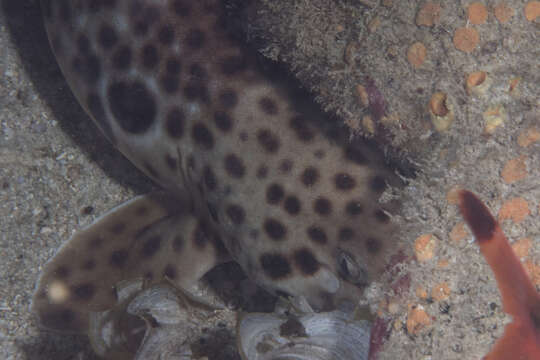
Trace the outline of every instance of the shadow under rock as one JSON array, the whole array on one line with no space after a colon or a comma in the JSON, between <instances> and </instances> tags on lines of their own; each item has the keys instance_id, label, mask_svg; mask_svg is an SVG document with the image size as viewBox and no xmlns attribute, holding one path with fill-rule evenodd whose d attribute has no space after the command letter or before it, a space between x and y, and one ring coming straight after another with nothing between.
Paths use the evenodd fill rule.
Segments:
<instances>
[{"instance_id":1,"label":"shadow under rock","mask_svg":"<svg viewBox=\"0 0 540 360\"><path fill-rule=\"evenodd\" d=\"M128 186L138 193L145 193L151 191L153 187L152 183L125 158L108 142L81 107L73 95L58 66L51 50L43 23L39 0L0 0L2 15L12 40L19 54L25 71L28 75L40 96L50 107L62 130L72 138L73 142L77 144L90 159L98 164L106 174L122 185ZM26 98L25 94L17 94L21 102Z\"/></svg>"}]
</instances>

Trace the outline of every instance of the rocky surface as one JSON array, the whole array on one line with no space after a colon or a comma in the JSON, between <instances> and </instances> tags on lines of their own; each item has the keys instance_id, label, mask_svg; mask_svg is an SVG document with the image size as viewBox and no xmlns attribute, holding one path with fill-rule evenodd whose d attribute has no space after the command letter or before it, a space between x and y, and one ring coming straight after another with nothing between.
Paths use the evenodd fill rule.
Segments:
<instances>
[{"instance_id":1,"label":"rocky surface","mask_svg":"<svg viewBox=\"0 0 540 360\"><path fill-rule=\"evenodd\" d=\"M540 41L538 20L529 20L525 11L528 1L507 2L513 15L505 22L498 2L484 0L488 17L469 9L470 1L445 2L438 13L423 1L321 0L305 2L260 0L251 14L248 36L263 53L282 62L312 92L322 107L337 113L353 130L376 137L392 148L393 159L415 165L416 175L400 195L405 210L394 218L403 227L402 236L414 255L401 263L401 271L372 286L367 294L386 331L378 359L440 359L481 358L499 337L508 320L502 310L494 278L458 214L452 190L461 186L476 192L502 221L502 226L532 275L536 285L540 286L540 188L538 182L540 174L540 100L539 75ZM41 332L29 312L30 299L41 268L67 238L110 208L138 193L148 192L153 186L108 144L78 106L55 63L41 23L38 0L15 1L4 0L0 9L0 109L0 226L0 357L7 359L92 359L87 342L82 338ZM474 28L480 36L475 46L455 38L458 28ZM467 75L483 71L470 80L467 88Z\"/></svg>"}]
</instances>

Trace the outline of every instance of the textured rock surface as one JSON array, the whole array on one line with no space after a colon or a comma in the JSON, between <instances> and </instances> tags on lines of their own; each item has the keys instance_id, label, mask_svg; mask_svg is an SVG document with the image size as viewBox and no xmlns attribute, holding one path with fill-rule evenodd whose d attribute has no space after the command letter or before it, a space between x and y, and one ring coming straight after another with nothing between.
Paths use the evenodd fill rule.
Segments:
<instances>
[{"instance_id":1,"label":"textured rock surface","mask_svg":"<svg viewBox=\"0 0 540 360\"><path fill-rule=\"evenodd\" d=\"M455 28L466 25L466 1L445 9L442 27L435 31L414 26L414 18L422 3L418 1L374 3L373 7L361 7L369 1L321 2L313 10L305 11L304 4L280 3L283 14L295 14L296 22L282 21L281 26L286 32L276 37L286 45L273 45L271 54L278 55L294 69L303 69L302 81L309 75L326 91L314 89L320 102L354 120L364 114L354 89L366 74L347 72L342 57L347 41L336 37L343 27L354 39L358 36L353 27L364 28L368 22L361 16L366 11L370 20L382 11L382 29L395 10L400 16L401 30L382 34L370 47L387 41L397 47L395 60L378 69L373 64L380 63L381 56L367 55L371 77L389 104L390 113L397 112L410 131L402 135L394 129L397 144L411 144L412 158L423 171L405 190L406 209L398 220L404 223L403 239L413 245L415 238L426 233L435 233L438 239L431 259L422 263L411 261L404 266L405 277L391 288L386 284L375 284L368 295L381 309L391 330L378 358L441 359L478 358L487 352L501 332L505 321L494 279L466 229L463 237L450 236L461 222L456 206L447 201L447 192L456 184L474 190L496 214L507 200L516 197L527 201L529 212L521 223L506 219L502 225L511 242L528 236L531 246L525 259L531 269L540 262L539 193L539 143L526 140L535 138L532 128L539 123L539 89L529 86L538 82L538 24L525 20L522 9L526 2L516 2L514 16L508 25L498 24L491 10L486 24L477 25L482 43L476 53L465 54L452 50L452 38ZM28 308L33 288L41 267L76 229L91 222L98 215L136 193L146 192L152 186L107 144L73 99L49 51L39 15L37 1L12 2L2 1L0 24L0 46L4 52L0 60L1 144L1 256L0 299L1 357L6 359L45 358L92 358L84 350L84 340L38 332ZM432 130L427 106L432 93L441 89L451 96L457 114L448 132L439 134ZM494 86L484 99L471 98L464 90L465 74L483 68L494 78ZM429 71L419 71L418 77L407 77L406 48L415 41L421 41L427 46ZM431 324L413 334L407 330L408 305L421 305L432 320ZM490 136L484 134L484 111L502 102L508 117ZM515 181L506 180L500 176L508 162L523 155L526 172ZM433 301L432 289L442 282L448 283L450 294L445 300ZM520 95L507 97L508 82L515 77L522 78ZM446 66L439 72L433 59L443 59ZM419 296L418 286L425 290L427 297ZM345 7L358 9L359 13L344 11ZM267 17L268 21L279 24L275 18ZM388 47L380 46L379 52L388 51ZM292 60L295 55L308 61ZM264 33L270 39L274 30ZM298 39L290 34L303 34Z\"/></svg>"}]
</instances>

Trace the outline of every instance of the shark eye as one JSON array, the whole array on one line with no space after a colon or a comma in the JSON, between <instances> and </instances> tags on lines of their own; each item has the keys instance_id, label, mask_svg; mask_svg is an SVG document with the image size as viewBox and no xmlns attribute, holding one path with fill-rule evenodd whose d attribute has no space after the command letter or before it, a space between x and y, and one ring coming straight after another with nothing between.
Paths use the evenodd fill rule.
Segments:
<instances>
[{"instance_id":1,"label":"shark eye","mask_svg":"<svg viewBox=\"0 0 540 360\"><path fill-rule=\"evenodd\" d=\"M345 251L341 250L338 255L337 261L338 265L338 272L341 277L346 281L358 286L362 285L366 285L368 281L368 276L366 271L355 261L353 256L349 253Z\"/></svg>"}]
</instances>

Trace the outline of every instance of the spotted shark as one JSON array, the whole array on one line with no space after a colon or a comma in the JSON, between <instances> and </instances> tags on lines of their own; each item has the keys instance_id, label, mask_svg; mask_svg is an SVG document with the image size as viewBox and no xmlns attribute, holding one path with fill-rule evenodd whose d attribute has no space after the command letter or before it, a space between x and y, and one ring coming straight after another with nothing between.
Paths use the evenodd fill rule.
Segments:
<instances>
[{"instance_id":1,"label":"spotted shark","mask_svg":"<svg viewBox=\"0 0 540 360\"><path fill-rule=\"evenodd\" d=\"M113 308L117 301L115 286L122 280L143 278L148 284L166 279L186 289L216 265L232 259L238 263L252 280L274 294L305 297L315 309L328 309L345 300L357 301L367 284L382 273L399 246L396 226L390 215L400 207L396 202L379 203L383 191L403 184L374 142L350 138L349 133L324 113L303 108L292 90L273 73L268 73L230 28L223 0L41 0L41 5L49 41L60 68L79 102L106 138L125 156L164 190L140 196L116 207L73 236L45 266L31 305L43 327L68 332L87 332L89 313Z\"/></svg>"}]
</instances>

